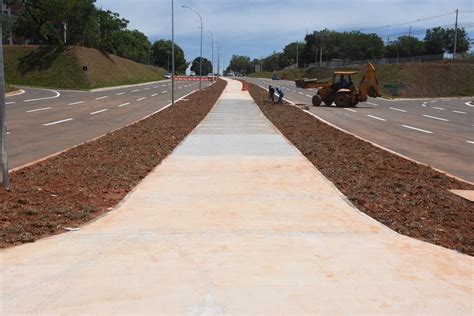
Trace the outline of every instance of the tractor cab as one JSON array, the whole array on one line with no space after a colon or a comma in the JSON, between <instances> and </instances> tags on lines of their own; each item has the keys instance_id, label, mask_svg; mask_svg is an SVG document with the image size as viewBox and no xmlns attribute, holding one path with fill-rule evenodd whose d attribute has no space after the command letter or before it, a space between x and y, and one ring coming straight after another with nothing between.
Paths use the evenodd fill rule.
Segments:
<instances>
[{"instance_id":1,"label":"tractor cab","mask_svg":"<svg viewBox=\"0 0 474 316\"><path fill-rule=\"evenodd\" d=\"M353 91L355 88L352 78L353 75L357 74L357 72L351 71L335 71L334 74L333 78L332 87L334 91L338 91L342 89L349 89L347 90Z\"/></svg>"}]
</instances>

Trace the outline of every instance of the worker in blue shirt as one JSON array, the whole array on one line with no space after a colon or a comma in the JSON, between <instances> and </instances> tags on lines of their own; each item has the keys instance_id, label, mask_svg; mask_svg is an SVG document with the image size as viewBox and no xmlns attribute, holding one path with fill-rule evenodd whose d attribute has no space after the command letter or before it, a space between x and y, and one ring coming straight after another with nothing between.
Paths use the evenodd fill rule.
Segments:
<instances>
[{"instance_id":1,"label":"worker in blue shirt","mask_svg":"<svg viewBox=\"0 0 474 316\"><path fill-rule=\"evenodd\" d=\"M283 100L282 102L284 95L282 88L276 88L276 92L278 93L279 98L277 102L279 104L283 104Z\"/></svg>"}]
</instances>

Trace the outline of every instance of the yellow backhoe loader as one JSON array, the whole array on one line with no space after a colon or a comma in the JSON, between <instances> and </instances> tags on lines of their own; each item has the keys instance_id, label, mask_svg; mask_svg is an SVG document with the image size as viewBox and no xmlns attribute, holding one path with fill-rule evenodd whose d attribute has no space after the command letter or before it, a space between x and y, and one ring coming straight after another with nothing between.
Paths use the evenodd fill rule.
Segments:
<instances>
[{"instance_id":1,"label":"yellow backhoe loader","mask_svg":"<svg viewBox=\"0 0 474 316\"><path fill-rule=\"evenodd\" d=\"M376 98L381 96L376 75L375 67L370 62L367 66L367 70L360 83L358 90L352 81L352 76L358 73L357 72L351 71L335 71L332 83L328 82L319 82L318 79L299 79L295 81L297 87L306 89L313 88L317 88L318 90L317 94L312 99L313 106L320 106L323 101L329 107L334 101L337 107L351 107L355 106L360 102L367 102L368 96Z\"/></svg>"}]
</instances>

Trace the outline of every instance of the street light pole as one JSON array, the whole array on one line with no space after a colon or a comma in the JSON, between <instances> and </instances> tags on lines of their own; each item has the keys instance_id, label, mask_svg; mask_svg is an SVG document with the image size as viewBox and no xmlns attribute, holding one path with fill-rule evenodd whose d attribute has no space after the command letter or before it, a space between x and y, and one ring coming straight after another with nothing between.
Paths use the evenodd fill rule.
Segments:
<instances>
[{"instance_id":1,"label":"street light pole","mask_svg":"<svg viewBox=\"0 0 474 316\"><path fill-rule=\"evenodd\" d=\"M4 70L3 47L3 30L0 24L0 126L1 132L0 140L1 144L0 145L2 161L2 176L3 174L2 182L4 189L8 190L9 188L8 157L7 152L7 133L6 122L5 99L5 91Z\"/></svg>"},{"instance_id":2,"label":"street light pole","mask_svg":"<svg viewBox=\"0 0 474 316\"><path fill-rule=\"evenodd\" d=\"M214 83L214 36L213 32L209 29L206 29L210 32L211 38L212 54L212 79Z\"/></svg>"},{"instance_id":3,"label":"street light pole","mask_svg":"<svg viewBox=\"0 0 474 316\"><path fill-rule=\"evenodd\" d=\"M174 34L174 0L172 0L171 4L172 6L172 52L171 50L172 58L172 102L172 106L176 105L175 104L175 53Z\"/></svg>"},{"instance_id":4,"label":"street light pole","mask_svg":"<svg viewBox=\"0 0 474 316\"><path fill-rule=\"evenodd\" d=\"M194 8L186 6L183 5L182 8L185 8L193 10L198 16L199 17L201 26L200 27L201 32L200 37L200 52L199 71L199 75L200 73L199 80L199 90L201 90L202 86L202 55L203 37L203 21L201 16L199 12Z\"/></svg>"}]
</instances>

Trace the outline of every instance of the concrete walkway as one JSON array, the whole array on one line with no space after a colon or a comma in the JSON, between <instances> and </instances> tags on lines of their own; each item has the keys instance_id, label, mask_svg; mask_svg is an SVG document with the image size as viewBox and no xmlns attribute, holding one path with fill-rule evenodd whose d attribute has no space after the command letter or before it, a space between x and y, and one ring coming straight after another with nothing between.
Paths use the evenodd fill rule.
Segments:
<instances>
[{"instance_id":1,"label":"concrete walkway","mask_svg":"<svg viewBox=\"0 0 474 316\"><path fill-rule=\"evenodd\" d=\"M268 121L246 93L240 91L240 83L231 80L223 95L209 115L175 152L171 155L141 183L115 211L76 232L64 234L1 252L1 293L2 315L23 314L64 315L79 314L98 315L121 314L266 314L270 315L333 314L473 314L473 258L396 234L352 207L345 199Z\"/></svg>"}]
</instances>

